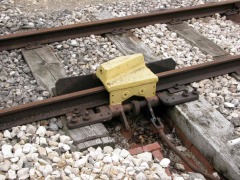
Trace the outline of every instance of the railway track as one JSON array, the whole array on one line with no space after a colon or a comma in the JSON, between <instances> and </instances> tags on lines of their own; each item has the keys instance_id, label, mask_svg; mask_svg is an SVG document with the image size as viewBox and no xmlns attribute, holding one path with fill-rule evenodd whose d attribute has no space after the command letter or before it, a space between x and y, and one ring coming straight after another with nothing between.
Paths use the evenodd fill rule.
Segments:
<instances>
[{"instance_id":1,"label":"railway track","mask_svg":"<svg viewBox=\"0 0 240 180\"><path fill-rule=\"evenodd\" d=\"M88 109L104 105L109 104L108 94L103 86L97 86L102 83L96 79L95 82L96 87L92 87L88 89L84 89L78 84L74 84L74 89L63 89L68 87L63 80L58 81L59 86L56 87L58 92L65 95L53 97L46 100L34 102L19 106L2 110L0 111L1 125L0 129L3 130L11 127L33 122L39 120L58 116L63 115L70 112L74 112L75 109L81 107L80 110L85 111ZM190 83L204 79L209 78L215 77L223 74L230 73L238 72L240 64L240 56L230 56L220 60L175 70L169 71L164 72L156 74L160 80L157 85L157 92L160 92L158 96L162 96L161 95L161 91L167 90L176 86L186 85ZM111 120L112 115L101 120L104 121ZM89 121L85 121L84 125L91 124L91 120ZM171 98L171 96L166 96L166 98ZM163 103L168 103L162 99ZM102 121L97 119L97 123ZM172 105L170 101L168 105ZM182 101L184 102L184 98ZM105 113L103 110L103 114Z\"/></svg>"},{"instance_id":2,"label":"railway track","mask_svg":"<svg viewBox=\"0 0 240 180\"><path fill-rule=\"evenodd\" d=\"M105 34L110 32L114 34L123 33L130 29L141 27L152 24L159 23L168 23L172 25L178 24L182 21L192 18L196 18L210 16L216 13L228 16L226 17L239 23L239 1L230 1L214 4L197 6L192 8L185 8L173 10L168 10L150 13L146 15L140 15L99 21L77 25L73 25L62 27L10 35L0 37L0 50L6 50L18 48L37 48L43 44L47 44L53 42L73 38L87 36L93 34ZM68 123L70 128L82 126L98 122L103 122L112 119L113 116L119 116L122 112L115 109L108 108L108 95L103 86L98 86L100 82L96 82L96 86L89 89L73 88L63 90L65 86L64 81L59 81L56 87L56 92L61 92L57 94L66 94L54 97L45 100L26 104L15 107L0 110L0 118L1 130L20 125L44 119L58 116L66 114L70 112L83 111L90 108L95 108L101 105L102 111L99 115L90 114L90 120L86 121L72 122ZM199 65L158 73L159 82L157 85L157 103L153 106L161 104L170 105L163 99L169 96L160 96L164 95L163 90L168 90L171 88L179 89L175 86L181 86L204 79L214 77L225 74L234 72L239 74L239 56L228 56L224 55L214 61L205 63ZM123 111L135 110L132 103L123 105ZM144 107L148 104L144 101L139 101L140 106ZM180 102L192 100L185 97ZM174 100L171 105L180 104ZM125 123L125 127L127 127L126 120L122 117ZM75 77L75 84L79 80ZM106 117L100 119L101 114Z\"/></svg>"},{"instance_id":3,"label":"railway track","mask_svg":"<svg viewBox=\"0 0 240 180\"><path fill-rule=\"evenodd\" d=\"M173 24L186 20L193 18L197 18L209 16L213 15L217 13L225 15L230 19L239 23L239 1L225 1L227 2L214 3L192 7L188 7L179 9L166 10L162 11L149 13L144 15L135 15L128 17L115 18L115 19L102 20L95 22L89 22L81 24L71 25L66 26L40 30L36 31L16 34L8 35L1 37L0 42L0 51L4 50L20 48L24 47L29 48L39 47L43 44L69 39L82 37L87 36L94 34L97 35L101 34L110 33L118 34L130 29L142 27L153 24L162 23L168 23Z\"/></svg>"}]
</instances>

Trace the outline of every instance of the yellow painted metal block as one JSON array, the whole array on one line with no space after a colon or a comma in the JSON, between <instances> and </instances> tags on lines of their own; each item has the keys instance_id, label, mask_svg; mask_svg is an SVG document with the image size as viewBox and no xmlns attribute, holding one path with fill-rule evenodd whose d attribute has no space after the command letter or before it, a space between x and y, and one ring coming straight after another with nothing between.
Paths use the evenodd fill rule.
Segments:
<instances>
[{"instance_id":1,"label":"yellow painted metal block","mask_svg":"<svg viewBox=\"0 0 240 180\"><path fill-rule=\"evenodd\" d=\"M128 56L123 56L112 60L102 64L97 70L96 74L98 78L102 81L105 87L110 94L110 105L117 104L121 104L125 100L133 96L151 97L155 95L156 89L156 84L159 78L147 68L144 62L144 58L143 54L136 54Z\"/></svg>"}]
</instances>

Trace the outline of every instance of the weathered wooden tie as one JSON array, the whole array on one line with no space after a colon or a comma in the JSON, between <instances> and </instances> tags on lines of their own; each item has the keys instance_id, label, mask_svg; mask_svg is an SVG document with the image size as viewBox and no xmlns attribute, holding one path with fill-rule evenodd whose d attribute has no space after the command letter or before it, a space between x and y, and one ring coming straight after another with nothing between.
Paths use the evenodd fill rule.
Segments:
<instances>
[{"instance_id":1,"label":"weathered wooden tie","mask_svg":"<svg viewBox=\"0 0 240 180\"><path fill-rule=\"evenodd\" d=\"M28 50L22 49L22 53L25 60L29 66L34 77L37 81L40 84L48 90L51 94L52 95L54 94L53 89L55 86L56 81L60 78L66 77L65 71L63 67L61 65L59 61L52 51L49 46L43 46L43 47L35 49Z\"/></svg>"},{"instance_id":2,"label":"weathered wooden tie","mask_svg":"<svg viewBox=\"0 0 240 180\"><path fill-rule=\"evenodd\" d=\"M225 51L219 46L207 38L203 36L193 28L186 23L184 22L182 23L176 24L170 25L172 24L168 24L167 27L171 30L175 32L184 39L191 44L198 47L203 51L208 54L212 55L213 57L218 56L226 55L229 54Z\"/></svg>"},{"instance_id":3,"label":"weathered wooden tie","mask_svg":"<svg viewBox=\"0 0 240 180\"><path fill-rule=\"evenodd\" d=\"M207 158L217 171L221 173L230 179L234 180L239 179L240 175L240 158L238 154L233 152L231 148L226 144L232 137L234 129L233 125L219 112L214 108L201 96L200 96L199 100L183 104L170 108L167 112L168 117L174 121L175 125L181 129L181 130L186 136L201 153Z\"/></svg>"},{"instance_id":4,"label":"weathered wooden tie","mask_svg":"<svg viewBox=\"0 0 240 180\"><path fill-rule=\"evenodd\" d=\"M50 48L50 47L46 45L40 48L28 50L23 49L22 52L23 56L30 68L33 75L39 84L40 84L44 87L50 92L53 97L54 94L53 88L55 87L56 81L60 78L66 77L67 76L64 69L57 58L54 53ZM99 122L99 124L88 126L81 128L70 130L65 126L65 130L68 134L73 140L75 145L77 146L79 150L84 150L91 146L94 147L106 145L114 146L115 141L109 135L107 130L103 124ZM65 117L61 119L65 122Z\"/></svg>"},{"instance_id":5,"label":"weathered wooden tie","mask_svg":"<svg viewBox=\"0 0 240 180\"><path fill-rule=\"evenodd\" d=\"M68 130L69 135L71 136L73 140L75 145L81 150L85 150L89 147L95 147L99 146L102 147L108 145L113 147L115 142L113 138L109 137L109 134L107 130L103 124L101 123L97 123L99 124L94 124L92 125L79 128L70 130Z\"/></svg>"},{"instance_id":6,"label":"weathered wooden tie","mask_svg":"<svg viewBox=\"0 0 240 180\"><path fill-rule=\"evenodd\" d=\"M160 58L156 56L150 48L143 42L130 31L127 31L122 33L116 34L108 33L104 35L112 42L112 43L116 45L117 49L123 54L126 55L130 55L138 53L140 53L144 54L144 56L145 62L149 62L153 61L160 60ZM94 20L101 20L106 19L113 18L113 17L109 11L102 11L104 12L96 13L94 14L92 18Z\"/></svg>"}]
</instances>

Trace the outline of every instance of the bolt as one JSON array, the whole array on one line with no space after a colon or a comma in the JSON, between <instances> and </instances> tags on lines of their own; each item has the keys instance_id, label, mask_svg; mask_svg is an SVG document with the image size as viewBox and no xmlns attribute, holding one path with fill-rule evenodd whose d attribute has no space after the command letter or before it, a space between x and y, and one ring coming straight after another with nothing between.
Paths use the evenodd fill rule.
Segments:
<instances>
[{"instance_id":1,"label":"bolt","mask_svg":"<svg viewBox=\"0 0 240 180\"><path fill-rule=\"evenodd\" d=\"M78 108L74 108L73 112L74 114L78 114L80 112Z\"/></svg>"},{"instance_id":2,"label":"bolt","mask_svg":"<svg viewBox=\"0 0 240 180\"><path fill-rule=\"evenodd\" d=\"M91 118L89 112L87 111L85 111L85 113L83 117L83 120L87 121Z\"/></svg>"},{"instance_id":3,"label":"bolt","mask_svg":"<svg viewBox=\"0 0 240 180\"><path fill-rule=\"evenodd\" d=\"M174 89L179 89L180 87L178 83L174 86Z\"/></svg>"},{"instance_id":4,"label":"bolt","mask_svg":"<svg viewBox=\"0 0 240 180\"><path fill-rule=\"evenodd\" d=\"M182 94L183 97L188 97L189 95L187 90L185 90Z\"/></svg>"},{"instance_id":5,"label":"bolt","mask_svg":"<svg viewBox=\"0 0 240 180\"><path fill-rule=\"evenodd\" d=\"M69 121L72 123L75 123L79 120L77 118L73 118Z\"/></svg>"},{"instance_id":6,"label":"bolt","mask_svg":"<svg viewBox=\"0 0 240 180\"><path fill-rule=\"evenodd\" d=\"M191 92L193 93L191 94L198 95L198 93L197 88L193 88L195 89Z\"/></svg>"}]
</instances>

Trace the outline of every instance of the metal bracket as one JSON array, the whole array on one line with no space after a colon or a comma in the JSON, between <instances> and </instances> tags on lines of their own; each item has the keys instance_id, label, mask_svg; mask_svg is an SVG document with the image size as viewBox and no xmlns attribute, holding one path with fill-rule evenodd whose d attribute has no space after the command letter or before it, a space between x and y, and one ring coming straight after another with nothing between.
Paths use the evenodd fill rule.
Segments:
<instances>
[{"instance_id":1,"label":"metal bracket","mask_svg":"<svg viewBox=\"0 0 240 180\"><path fill-rule=\"evenodd\" d=\"M240 3L238 2L234 4L234 8L233 9L229 9L225 14L227 18L228 19L237 23L240 24L240 14L239 16L240 8Z\"/></svg>"},{"instance_id":2,"label":"metal bracket","mask_svg":"<svg viewBox=\"0 0 240 180\"><path fill-rule=\"evenodd\" d=\"M126 31L127 30L123 28L119 28L117 29L113 29L111 33L114 35L121 34L125 33Z\"/></svg>"},{"instance_id":3,"label":"metal bracket","mask_svg":"<svg viewBox=\"0 0 240 180\"><path fill-rule=\"evenodd\" d=\"M231 74L231 76L232 76L238 81L240 81L240 68L239 70Z\"/></svg>"},{"instance_id":4,"label":"metal bracket","mask_svg":"<svg viewBox=\"0 0 240 180\"><path fill-rule=\"evenodd\" d=\"M198 92L194 89L192 92L188 92L186 89L182 94L178 95L170 94L165 91L163 92L157 93L158 99L159 97L160 102L167 106L172 106L188 102L196 100L200 97L199 96Z\"/></svg>"},{"instance_id":5,"label":"metal bracket","mask_svg":"<svg viewBox=\"0 0 240 180\"><path fill-rule=\"evenodd\" d=\"M234 73L230 74L238 81L240 81L240 74Z\"/></svg>"},{"instance_id":6,"label":"metal bracket","mask_svg":"<svg viewBox=\"0 0 240 180\"><path fill-rule=\"evenodd\" d=\"M28 50L39 48L43 47L41 46L43 45L39 42L36 41L32 43L28 43L26 47L24 47Z\"/></svg>"},{"instance_id":7,"label":"metal bracket","mask_svg":"<svg viewBox=\"0 0 240 180\"><path fill-rule=\"evenodd\" d=\"M236 2L234 8L239 11L240 11L240 2Z\"/></svg>"},{"instance_id":8,"label":"metal bracket","mask_svg":"<svg viewBox=\"0 0 240 180\"><path fill-rule=\"evenodd\" d=\"M135 100L131 102L132 106L133 106L133 110L132 111L133 115L139 115L141 110L141 105L140 107L139 101L135 101Z\"/></svg>"},{"instance_id":9,"label":"metal bracket","mask_svg":"<svg viewBox=\"0 0 240 180\"><path fill-rule=\"evenodd\" d=\"M157 118L154 113L152 108L152 104L154 103L153 99L149 98L146 98L147 103L147 107L145 109L145 114L147 117L148 118L149 118L155 127L155 128L160 129L158 128L162 127L162 123L160 119L161 118Z\"/></svg>"},{"instance_id":10,"label":"metal bracket","mask_svg":"<svg viewBox=\"0 0 240 180\"><path fill-rule=\"evenodd\" d=\"M234 15L239 13L240 11L240 3L239 2L234 4L234 8L230 9L225 13L223 13L227 16L230 15Z\"/></svg>"},{"instance_id":11,"label":"metal bracket","mask_svg":"<svg viewBox=\"0 0 240 180\"><path fill-rule=\"evenodd\" d=\"M172 19L169 23L170 25L181 24L184 22L180 19Z\"/></svg>"},{"instance_id":12,"label":"metal bracket","mask_svg":"<svg viewBox=\"0 0 240 180\"><path fill-rule=\"evenodd\" d=\"M234 15L238 13L236 10L229 10L225 13L223 13L227 16L229 16Z\"/></svg>"},{"instance_id":13,"label":"metal bracket","mask_svg":"<svg viewBox=\"0 0 240 180\"><path fill-rule=\"evenodd\" d=\"M99 106L101 107L97 107L95 111L91 109L85 110L87 109L75 109L73 112L69 113L66 114L67 118L67 125L69 128L70 129L84 126L94 124L111 120L113 116L111 110L106 106Z\"/></svg>"},{"instance_id":14,"label":"metal bracket","mask_svg":"<svg viewBox=\"0 0 240 180\"><path fill-rule=\"evenodd\" d=\"M183 85L176 84L173 88L169 88L168 91L170 93L174 93L178 92L183 91L187 88Z\"/></svg>"},{"instance_id":15,"label":"metal bracket","mask_svg":"<svg viewBox=\"0 0 240 180\"><path fill-rule=\"evenodd\" d=\"M109 106L110 109L114 117L116 116L120 116L120 119L123 123L125 127L126 132L127 131L130 131L130 127L127 120L122 104L117 104L119 105L113 105Z\"/></svg>"}]
</instances>

